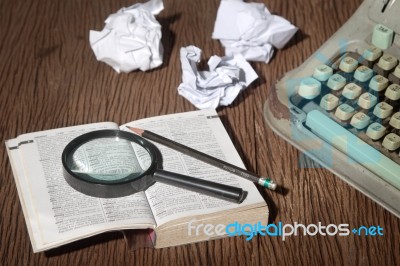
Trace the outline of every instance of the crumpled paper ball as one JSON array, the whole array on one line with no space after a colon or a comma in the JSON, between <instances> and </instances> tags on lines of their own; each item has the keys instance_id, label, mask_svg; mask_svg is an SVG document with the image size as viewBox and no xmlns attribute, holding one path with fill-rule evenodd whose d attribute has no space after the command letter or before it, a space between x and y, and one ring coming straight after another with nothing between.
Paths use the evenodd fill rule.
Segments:
<instances>
[{"instance_id":1,"label":"crumpled paper ball","mask_svg":"<svg viewBox=\"0 0 400 266\"><path fill-rule=\"evenodd\" d=\"M199 109L214 109L220 106L226 106L231 104L241 91L251 84L258 76L249 63L245 60L243 56L239 54L232 56L219 57L214 55L208 61L209 71L199 71L196 64L200 61L201 55L201 50L197 47L193 46L181 47L180 54L180 58L182 66L182 82L178 88L178 93L189 101Z\"/></svg>"},{"instance_id":2,"label":"crumpled paper ball","mask_svg":"<svg viewBox=\"0 0 400 266\"><path fill-rule=\"evenodd\" d=\"M89 38L92 49L98 61L101 61L113 67L118 73L123 72L127 73L138 69L145 71L158 67L163 63L163 49L161 41L162 34L161 31L161 26L154 16L163 10L164 6L162 0L152 0L148 2L136 4L127 8L123 8L108 17L105 22L106 25L102 31L95 31L91 30Z\"/></svg>"},{"instance_id":3,"label":"crumpled paper ball","mask_svg":"<svg viewBox=\"0 0 400 266\"><path fill-rule=\"evenodd\" d=\"M279 49L283 48L290 39L291 39L298 29L287 20L279 16L271 14L263 3L258 3L244 2L241 0L221 0L212 36L213 39L219 39L221 43L225 48L225 55L229 56L235 54L241 54L249 61L262 61L268 63L272 57L274 51L274 47Z\"/></svg>"}]
</instances>

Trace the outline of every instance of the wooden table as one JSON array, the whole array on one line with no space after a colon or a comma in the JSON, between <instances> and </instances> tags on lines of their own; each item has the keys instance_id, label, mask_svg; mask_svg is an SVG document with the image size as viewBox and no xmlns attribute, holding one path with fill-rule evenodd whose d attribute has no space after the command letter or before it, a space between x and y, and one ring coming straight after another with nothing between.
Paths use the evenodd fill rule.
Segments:
<instances>
[{"instance_id":1,"label":"wooden table","mask_svg":"<svg viewBox=\"0 0 400 266\"><path fill-rule=\"evenodd\" d=\"M299 223L308 224L321 222L325 224L378 225L384 228L384 237L334 236L293 236L284 241L276 237L257 237L247 243L244 238L238 237L158 250L142 249L130 252L119 232L104 234L80 241L43 253L33 253L9 162L3 145L1 152L0 196L1 218L0 265L42 265L46 264L77 265L129 265L206 264L296 265L301 263L308 265L327 264L400 265L400 220L390 213L325 169L299 167L298 161L302 156L297 150L276 135L266 126L262 114L262 108L274 83L286 72L298 66L307 58L350 17L362 1L329 0L321 1L296 0L290 1L271 0L266 2L270 11L286 18L301 29L283 50L277 51L271 63L251 63L260 78L239 96L231 106L218 109L225 127L249 170L271 176L288 190L284 195L267 191L263 193L271 211L271 223ZM2 142L23 133L101 121L127 122L144 117L195 110L194 106L176 92L181 80L181 67L178 52L181 46L195 45L202 49L204 61L214 54L223 55L224 50L219 42L211 38L219 0L190 1L184 0L165 0L165 9L158 18L162 26L165 53L163 67L147 72L138 71L127 74L118 74L109 66L96 60L88 42L89 30L101 30L108 15L137 1L42 0L38 1L4 0L0 2L0 101Z\"/></svg>"}]
</instances>

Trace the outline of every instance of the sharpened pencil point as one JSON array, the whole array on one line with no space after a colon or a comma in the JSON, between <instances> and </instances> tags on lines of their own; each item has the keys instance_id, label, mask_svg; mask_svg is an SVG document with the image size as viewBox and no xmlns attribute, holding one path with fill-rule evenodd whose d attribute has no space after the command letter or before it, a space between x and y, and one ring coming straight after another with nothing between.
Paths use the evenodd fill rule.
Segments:
<instances>
[{"instance_id":1,"label":"sharpened pencil point","mask_svg":"<svg viewBox=\"0 0 400 266\"><path fill-rule=\"evenodd\" d=\"M126 126L126 127L136 134L140 136L142 136L142 135L144 131L143 129L131 127L130 126Z\"/></svg>"}]
</instances>

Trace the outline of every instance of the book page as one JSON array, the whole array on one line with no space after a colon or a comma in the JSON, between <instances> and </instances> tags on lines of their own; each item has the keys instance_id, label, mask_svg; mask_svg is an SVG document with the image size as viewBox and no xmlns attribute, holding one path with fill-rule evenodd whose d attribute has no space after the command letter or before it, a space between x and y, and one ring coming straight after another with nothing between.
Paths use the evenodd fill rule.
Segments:
<instances>
[{"instance_id":1,"label":"book page","mask_svg":"<svg viewBox=\"0 0 400 266\"><path fill-rule=\"evenodd\" d=\"M157 182L153 186L146 190L146 194L158 226L173 220L194 215L200 215L257 204L265 205L264 201L253 182L247 180L164 146L153 142L160 149L163 159L163 169L181 174L202 178L212 181L242 188L249 193L246 199L242 204L233 203L187 190ZM122 126L121 130L126 130L126 125L148 130L222 160L243 168L243 163L240 158L216 112L212 110L197 111L163 116L135 121Z\"/></svg>"},{"instance_id":2,"label":"book page","mask_svg":"<svg viewBox=\"0 0 400 266\"><path fill-rule=\"evenodd\" d=\"M115 123L99 123L95 124L38 132L22 135L17 138L7 142L10 159L16 158L12 164L21 202L31 239L34 244L35 252L70 242L102 232L110 230L133 228L152 228L156 224L144 193L140 192L130 196L119 198L109 199L90 197L75 190L66 183L63 174L63 168L61 160L61 155L64 148L73 138L90 131L102 129L119 129Z\"/></svg>"}]
</instances>

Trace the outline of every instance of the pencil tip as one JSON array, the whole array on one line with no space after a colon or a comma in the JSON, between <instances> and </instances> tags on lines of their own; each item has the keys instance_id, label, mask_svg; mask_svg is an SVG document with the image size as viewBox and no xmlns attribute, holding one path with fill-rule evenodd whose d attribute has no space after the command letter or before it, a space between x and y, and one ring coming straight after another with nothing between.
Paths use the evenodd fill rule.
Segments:
<instances>
[{"instance_id":1,"label":"pencil tip","mask_svg":"<svg viewBox=\"0 0 400 266\"><path fill-rule=\"evenodd\" d=\"M131 126L125 126L136 134L141 136L143 134L144 130L139 128L129 127Z\"/></svg>"}]
</instances>

